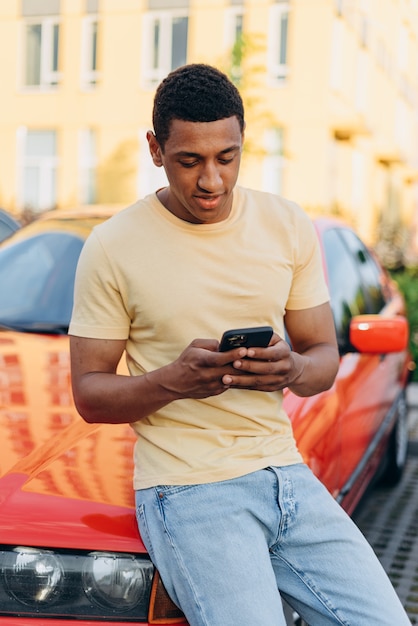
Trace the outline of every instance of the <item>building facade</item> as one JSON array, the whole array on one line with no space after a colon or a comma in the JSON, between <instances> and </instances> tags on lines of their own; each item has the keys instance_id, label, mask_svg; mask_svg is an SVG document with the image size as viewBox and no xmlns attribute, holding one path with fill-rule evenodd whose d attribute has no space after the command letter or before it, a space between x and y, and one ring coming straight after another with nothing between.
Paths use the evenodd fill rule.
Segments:
<instances>
[{"instance_id":1,"label":"building facade","mask_svg":"<svg viewBox=\"0 0 418 626\"><path fill-rule=\"evenodd\" d=\"M300 203L311 214L337 214L352 223L371 245L382 236L382 228L412 228L417 205L418 147L418 2L414 0L4 0L0 1L0 66L2 75L0 129L0 206L16 214L95 203L127 204L165 184L164 173L150 162L145 134L151 123L152 100L157 83L171 70L187 62L205 62L219 66L236 81L246 104L247 129L240 183L281 194Z\"/></svg>"}]
</instances>

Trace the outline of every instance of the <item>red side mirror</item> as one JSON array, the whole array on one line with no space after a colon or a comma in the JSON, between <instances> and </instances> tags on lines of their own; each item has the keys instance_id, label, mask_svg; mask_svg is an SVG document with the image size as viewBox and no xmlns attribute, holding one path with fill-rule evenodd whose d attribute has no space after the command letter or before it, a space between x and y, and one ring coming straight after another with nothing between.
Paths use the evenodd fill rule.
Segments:
<instances>
[{"instance_id":1,"label":"red side mirror","mask_svg":"<svg viewBox=\"0 0 418 626\"><path fill-rule=\"evenodd\" d=\"M391 352L400 352L405 350L408 345L409 329L407 319L403 316L398 316L386 317L378 315L359 315L352 318L350 324L350 342L355 349L362 353L383 354Z\"/></svg>"}]
</instances>

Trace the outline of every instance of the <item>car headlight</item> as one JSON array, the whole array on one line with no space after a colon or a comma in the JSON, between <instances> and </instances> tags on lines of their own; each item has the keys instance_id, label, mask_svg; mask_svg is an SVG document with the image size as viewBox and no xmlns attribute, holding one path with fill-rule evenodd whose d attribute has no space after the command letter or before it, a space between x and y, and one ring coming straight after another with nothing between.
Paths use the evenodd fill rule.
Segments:
<instances>
[{"instance_id":1,"label":"car headlight","mask_svg":"<svg viewBox=\"0 0 418 626\"><path fill-rule=\"evenodd\" d=\"M138 559L130 555L118 555L111 553L94 552L89 554L91 558L86 559L82 578L84 590L92 602L103 608L119 609L125 611L132 609L143 601L148 590L149 582L149 573Z\"/></svg>"},{"instance_id":2,"label":"car headlight","mask_svg":"<svg viewBox=\"0 0 418 626\"><path fill-rule=\"evenodd\" d=\"M59 559L51 552L46 550L42 551L34 548L16 548L12 553L9 563L4 566L3 573L6 590L19 602L28 606L37 607L54 604L61 594L64 580L64 571Z\"/></svg>"},{"instance_id":3,"label":"car headlight","mask_svg":"<svg viewBox=\"0 0 418 626\"><path fill-rule=\"evenodd\" d=\"M47 616L97 619L116 618L120 621L143 622L147 621L154 568L148 556L106 552L86 552L54 551L45 549L28 547L0 547L0 615L17 615L37 617Z\"/></svg>"}]
</instances>

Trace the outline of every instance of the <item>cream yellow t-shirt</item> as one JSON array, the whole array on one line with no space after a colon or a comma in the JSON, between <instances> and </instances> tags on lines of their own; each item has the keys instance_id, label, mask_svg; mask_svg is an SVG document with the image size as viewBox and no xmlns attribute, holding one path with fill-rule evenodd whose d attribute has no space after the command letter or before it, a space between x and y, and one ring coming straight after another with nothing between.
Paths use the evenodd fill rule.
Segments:
<instances>
[{"instance_id":1,"label":"cream yellow t-shirt","mask_svg":"<svg viewBox=\"0 0 418 626\"><path fill-rule=\"evenodd\" d=\"M140 375L172 362L194 338L219 338L226 329L270 324L283 338L285 309L302 309L316 306L328 300L317 238L311 221L296 204L274 195L238 187L234 191L232 211L226 220L212 224L194 224L181 220L164 208L155 193L137 202L94 229L82 251L76 277L74 308L69 334L92 338L126 340L127 365L132 376ZM282 407L282 392L265 392L231 389L222 394L201 400L187 399L175 401L132 425L136 434L134 488L138 489L163 484L196 484L229 479L272 465L288 465L301 461L289 420Z\"/></svg>"}]
</instances>

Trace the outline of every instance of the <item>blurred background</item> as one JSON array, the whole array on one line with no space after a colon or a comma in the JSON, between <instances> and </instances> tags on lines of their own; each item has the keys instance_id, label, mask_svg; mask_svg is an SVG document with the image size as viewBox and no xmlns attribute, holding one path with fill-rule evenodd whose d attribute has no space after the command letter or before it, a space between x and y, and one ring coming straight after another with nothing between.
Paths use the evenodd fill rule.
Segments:
<instances>
[{"instance_id":1,"label":"blurred background","mask_svg":"<svg viewBox=\"0 0 418 626\"><path fill-rule=\"evenodd\" d=\"M275 192L297 201L310 215L333 215L346 220L375 251L406 293L411 317L417 311L418 215L418 0L0 0L0 207L23 223L50 209L76 207L87 204L127 204L165 184L163 169L155 168L150 160L145 134L151 126L152 101L156 86L172 69L189 62L206 62L222 68L240 88L246 107L247 130L240 184ZM418 337L418 321L412 320L412 344Z\"/></svg>"}]
</instances>

